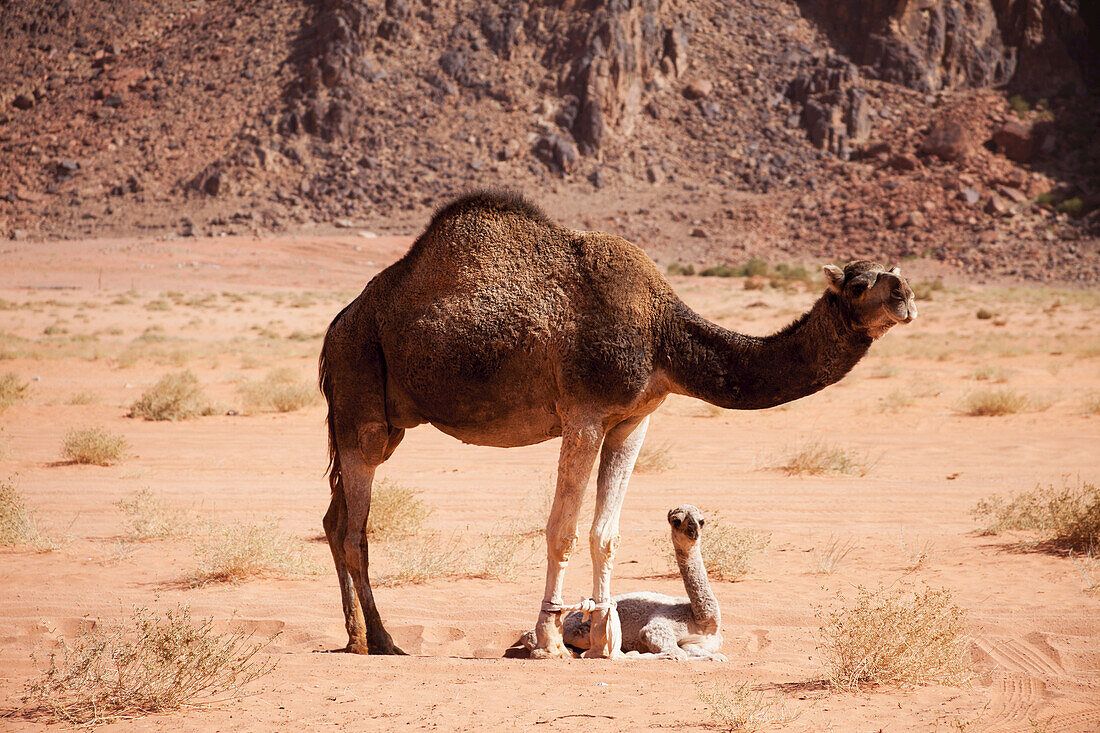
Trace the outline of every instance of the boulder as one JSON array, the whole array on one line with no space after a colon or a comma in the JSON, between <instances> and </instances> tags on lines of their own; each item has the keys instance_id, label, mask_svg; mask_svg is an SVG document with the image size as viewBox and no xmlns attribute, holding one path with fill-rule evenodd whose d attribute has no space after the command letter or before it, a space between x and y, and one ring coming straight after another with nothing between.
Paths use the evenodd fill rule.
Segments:
<instances>
[{"instance_id":1,"label":"boulder","mask_svg":"<svg viewBox=\"0 0 1100 733\"><path fill-rule=\"evenodd\" d=\"M684 88L683 93L686 98L692 100L704 99L710 96L713 91L713 83L708 80L696 80L691 82Z\"/></svg>"},{"instance_id":2,"label":"boulder","mask_svg":"<svg viewBox=\"0 0 1100 733\"><path fill-rule=\"evenodd\" d=\"M959 122L950 120L943 120L934 124L920 147L920 152L935 156L945 161L957 161L962 160L969 156L974 146L974 141L968 129Z\"/></svg>"},{"instance_id":3,"label":"boulder","mask_svg":"<svg viewBox=\"0 0 1100 733\"><path fill-rule=\"evenodd\" d=\"M1030 161L1034 156L1040 144L1034 126L1029 123L1017 121L1009 121L995 131L992 139L998 153L1002 154L1014 161L1025 163Z\"/></svg>"}]
</instances>

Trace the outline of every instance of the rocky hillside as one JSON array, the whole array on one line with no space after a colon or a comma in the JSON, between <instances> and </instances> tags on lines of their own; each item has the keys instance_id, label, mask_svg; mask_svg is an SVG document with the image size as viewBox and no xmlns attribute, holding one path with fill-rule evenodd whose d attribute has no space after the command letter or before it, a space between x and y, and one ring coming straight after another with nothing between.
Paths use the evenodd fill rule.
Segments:
<instances>
[{"instance_id":1,"label":"rocky hillside","mask_svg":"<svg viewBox=\"0 0 1100 733\"><path fill-rule=\"evenodd\" d=\"M570 225L610 230L632 238L663 262L740 263L753 256L792 262L870 256L888 259L928 257L964 272L1094 282L1100 273L1100 113L1097 9L1073 0L854 1L844 0L587 0L546 1L394 0L133 0L125 5L103 0L0 1L0 237L104 236L147 232L180 236L352 226L379 231L416 231L435 204L466 187L500 184L525 189Z\"/></svg>"}]
</instances>

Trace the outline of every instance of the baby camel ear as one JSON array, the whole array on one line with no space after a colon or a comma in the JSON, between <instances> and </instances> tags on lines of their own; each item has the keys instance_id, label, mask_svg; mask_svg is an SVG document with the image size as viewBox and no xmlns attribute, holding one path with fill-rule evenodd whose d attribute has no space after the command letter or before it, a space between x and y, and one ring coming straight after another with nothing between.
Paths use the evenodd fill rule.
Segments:
<instances>
[{"instance_id":1,"label":"baby camel ear","mask_svg":"<svg viewBox=\"0 0 1100 733\"><path fill-rule=\"evenodd\" d=\"M843 270L833 265L825 265L823 268L829 289L835 292L839 293L843 285L845 277Z\"/></svg>"}]
</instances>

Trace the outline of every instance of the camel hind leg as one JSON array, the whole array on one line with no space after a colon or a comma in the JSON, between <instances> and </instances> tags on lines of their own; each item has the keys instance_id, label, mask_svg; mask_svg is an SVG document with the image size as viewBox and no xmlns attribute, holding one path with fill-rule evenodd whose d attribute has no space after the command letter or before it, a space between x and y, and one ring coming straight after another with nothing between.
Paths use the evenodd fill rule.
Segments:
<instances>
[{"instance_id":1,"label":"camel hind leg","mask_svg":"<svg viewBox=\"0 0 1100 733\"><path fill-rule=\"evenodd\" d=\"M366 654L369 650L366 637L366 624L353 579L347 567L344 557L344 545L347 533L347 511L343 491L339 490L333 493L328 510L324 517L323 524L326 536L334 561L340 586L342 604L348 636L348 643L345 652Z\"/></svg>"},{"instance_id":2,"label":"camel hind leg","mask_svg":"<svg viewBox=\"0 0 1100 733\"><path fill-rule=\"evenodd\" d=\"M388 424L385 413L384 367L380 349L377 344L364 344L360 341L351 349L346 341L331 338L344 312L331 325L322 352L320 366L320 384L329 407L328 420L331 464L329 478L333 498L323 524L337 571L349 641L346 649L350 652L378 654L403 654L385 630L376 606L368 575L369 564L366 523L370 507L372 486L376 468L390 456L405 432Z\"/></svg>"}]
</instances>

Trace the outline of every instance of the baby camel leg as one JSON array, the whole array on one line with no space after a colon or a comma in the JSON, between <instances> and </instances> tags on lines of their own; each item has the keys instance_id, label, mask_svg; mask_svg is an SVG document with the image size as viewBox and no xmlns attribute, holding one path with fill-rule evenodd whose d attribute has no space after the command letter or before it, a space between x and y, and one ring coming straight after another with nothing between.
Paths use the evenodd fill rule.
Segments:
<instances>
[{"instance_id":1,"label":"baby camel leg","mask_svg":"<svg viewBox=\"0 0 1100 733\"><path fill-rule=\"evenodd\" d=\"M581 501L603 438L602 430L597 422L588 422L581 424L566 424L563 429L555 496L546 528L547 550L547 576L542 608L535 628L536 644L531 654L532 658L572 657L563 640L562 612L554 609L561 606L564 574L569 558L576 547L578 518Z\"/></svg>"},{"instance_id":2,"label":"baby camel leg","mask_svg":"<svg viewBox=\"0 0 1100 733\"><path fill-rule=\"evenodd\" d=\"M620 424L608 431L603 446L599 471L595 513L590 535L590 546L593 565L593 599L598 603L606 603L611 599L610 582L614 556L620 541L619 530L619 519L630 476L643 442L649 422L649 416ZM589 648L583 656L591 658L604 658L617 656L620 650L612 649L608 627L610 610L596 610L592 614Z\"/></svg>"}]
</instances>

